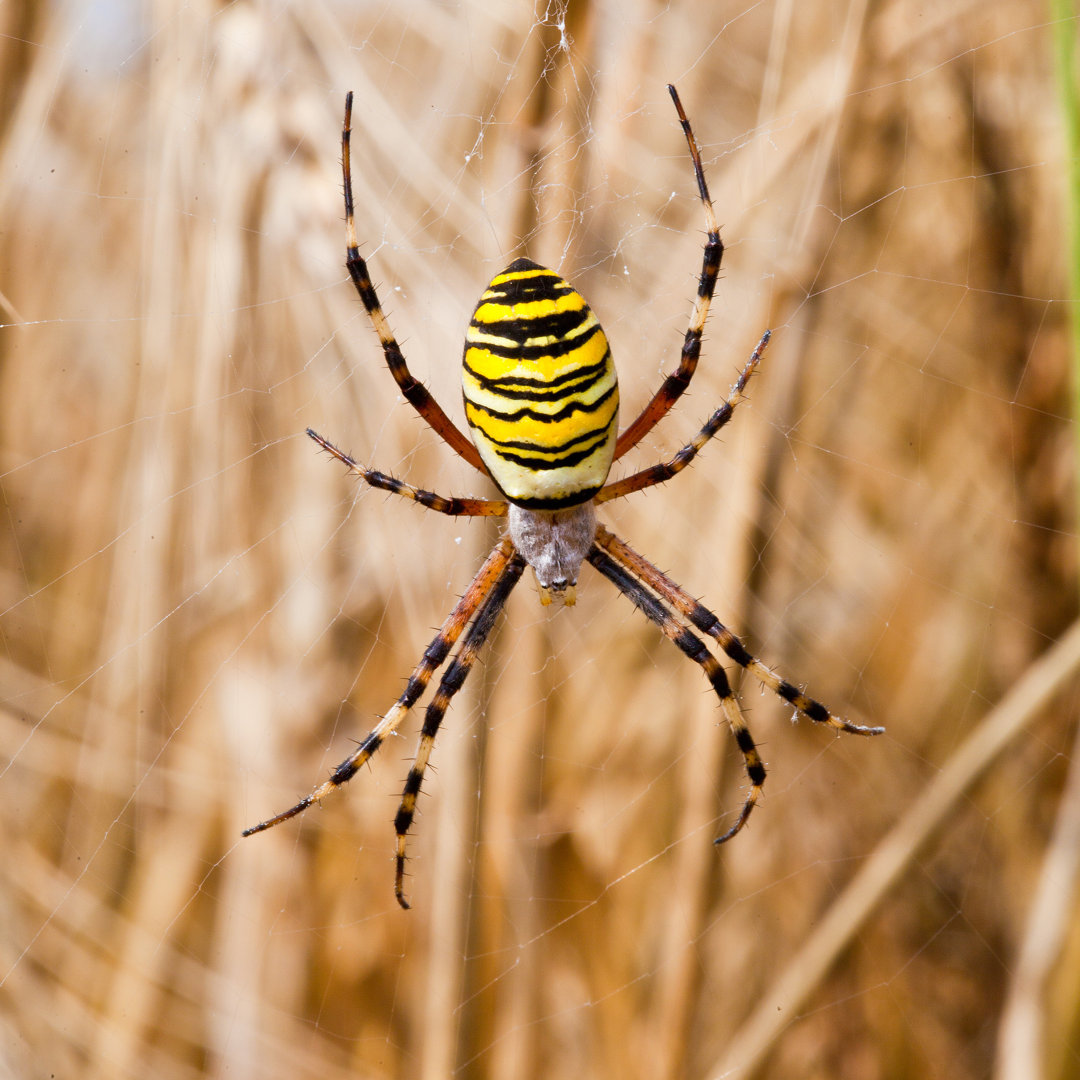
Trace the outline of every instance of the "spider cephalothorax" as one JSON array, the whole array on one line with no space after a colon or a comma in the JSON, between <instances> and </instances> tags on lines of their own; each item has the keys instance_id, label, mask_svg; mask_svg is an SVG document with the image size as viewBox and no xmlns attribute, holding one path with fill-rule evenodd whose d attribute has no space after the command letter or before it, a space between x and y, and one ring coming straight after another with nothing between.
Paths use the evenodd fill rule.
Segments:
<instances>
[{"instance_id":1,"label":"spider cephalothorax","mask_svg":"<svg viewBox=\"0 0 1080 1080\"><path fill-rule=\"evenodd\" d=\"M678 364L639 415L617 436L618 390L616 374L606 336L584 298L556 272L521 258L494 277L476 306L466 336L462 376L466 418L474 441L467 439L409 370L379 303L356 239L350 165L352 93L347 94L342 142L348 269L381 343L388 366L406 399L455 452L495 482L506 501L441 496L363 466L309 428L309 436L372 486L406 496L424 506L449 515L506 517L507 529L423 655L394 706L331 776L293 807L245 831L244 836L264 830L298 814L353 777L402 722L459 640L463 638L427 708L416 757L408 775L395 823L397 838L395 896L404 908L405 842L437 731L453 696L459 690L526 564L533 568L543 603L573 604L580 565L586 561L617 586L683 653L703 668L743 755L750 788L737 819L715 842L726 842L744 826L760 794L766 772L724 669L699 635L713 638L725 654L810 719L853 734L875 735L884 729L846 723L751 655L734 634L693 597L598 522L594 506L664 482L680 472L730 418L767 345L770 333L765 331L727 397L692 440L668 461L607 484L610 466L651 431L684 392L694 373L723 250L695 139L674 87L669 88L690 152L708 229L696 300Z\"/></svg>"}]
</instances>

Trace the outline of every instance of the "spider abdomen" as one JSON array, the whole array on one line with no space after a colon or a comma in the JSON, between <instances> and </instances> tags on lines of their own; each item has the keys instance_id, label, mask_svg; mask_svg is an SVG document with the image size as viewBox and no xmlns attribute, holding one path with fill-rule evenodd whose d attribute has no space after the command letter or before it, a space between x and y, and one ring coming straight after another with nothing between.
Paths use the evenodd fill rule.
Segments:
<instances>
[{"instance_id":1,"label":"spider abdomen","mask_svg":"<svg viewBox=\"0 0 1080 1080\"><path fill-rule=\"evenodd\" d=\"M556 510L586 502L603 486L615 451L618 405L617 377L605 333L583 297L556 273L527 259L518 259L492 280L476 307L467 331L462 374L466 416L480 457L500 490L516 505L539 510Z\"/></svg>"}]
</instances>

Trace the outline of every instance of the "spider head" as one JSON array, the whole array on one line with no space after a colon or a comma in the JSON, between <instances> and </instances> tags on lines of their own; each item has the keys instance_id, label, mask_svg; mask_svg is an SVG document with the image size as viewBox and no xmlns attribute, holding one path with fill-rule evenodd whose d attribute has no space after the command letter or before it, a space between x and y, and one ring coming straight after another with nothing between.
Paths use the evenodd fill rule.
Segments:
<instances>
[{"instance_id":1,"label":"spider head","mask_svg":"<svg viewBox=\"0 0 1080 1080\"><path fill-rule=\"evenodd\" d=\"M579 570L595 539L597 528L594 506L591 500L568 508L551 511L526 509L512 504L509 509L508 519L510 536L516 548L533 569L539 590L541 603L546 606L557 600L567 606L573 606L576 600L576 587Z\"/></svg>"},{"instance_id":2,"label":"spider head","mask_svg":"<svg viewBox=\"0 0 1080 1080\"><path fill-rule=\"evenodd\" d=\"M565 606L574 606L576 602L576 583L570 583L563 581L558 581L548 585L541 584L539 577L536 577L541 606L549 606L554 600L558 600Z\"/></svg>"}]
</instances>

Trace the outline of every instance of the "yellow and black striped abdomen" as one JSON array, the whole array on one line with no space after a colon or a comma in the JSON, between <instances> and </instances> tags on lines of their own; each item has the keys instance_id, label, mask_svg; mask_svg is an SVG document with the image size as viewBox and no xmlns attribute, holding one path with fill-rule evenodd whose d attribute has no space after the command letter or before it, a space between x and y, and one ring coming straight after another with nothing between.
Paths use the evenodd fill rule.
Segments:
<instances>
[{"instance_id":1,"label":"yellow and black striped abdomen","mask_svg":"<svg viewBox=\"0 0 1080 1080\"><path fill-rule=\"evenodd\" d=\"M493 279L476 307L467 332L463 363L463 387L466 415L478 453L501 491L515 504L533 509L557 509L588 501L605 482L615 450L618 403L617 379L606 336L584 298L557 274L527 259L518 259Z\"/></svg>"}]
</instances>

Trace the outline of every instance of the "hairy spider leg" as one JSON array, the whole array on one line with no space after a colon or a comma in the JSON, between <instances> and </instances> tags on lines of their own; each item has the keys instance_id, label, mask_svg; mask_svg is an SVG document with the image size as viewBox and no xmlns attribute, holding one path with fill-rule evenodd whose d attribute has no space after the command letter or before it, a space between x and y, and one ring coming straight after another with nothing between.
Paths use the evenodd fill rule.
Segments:
<instances>
[{"instance_id":1,"label":"hairy spider leg","mask_svg":"<svg viewBox=\"0 0 1080 1080\"><path fill-rule=\"evenodd\" d=\"M359 251L355 225L350 153L353 94L350 90L346 96L342 140L342 166L346 222L347 268L378 336L390 371L406 399L435 432L460 456L476 469L486 474L486 470L475 446L453 423L427 389L412 376L380 303L365 261Z\"/></svg>"},{"instance_id":2,"label":"hairy spider leg","mask_svg":"<svg viewBox=\"0 0 1080 1080\"><path fill-rule=\"evenodd\" d=\"M268 829L303 812L351 779L400 725L412 707L424 692L432 676L444 662L463 631L488 596L501 580L508 564L517 557L511 541L505 536L492 550L470 585L425 651L419 663L413 671L402 694L391 709L350 755L331 773L330 777L294 806L244 831L242 835L246 837Z\"/></svg>"},{"instance_id":3,"label":"hairy spider leg","mask_svg":"<svg viewBox=\"0 0 1080 1080\"><path fill-rule=\"evenodd\" d=\"M690 659L702 667L719 700L721 708L743 757L751 787L736 822L714 842L720 844L734 837L744 826L759 797L766 775L766 771L723 667L698 637L678 620L642 583L598 546L594 546L588 557L589 562L606 577L637 607Z\"/></svg>"},{"instance_id":4,"label":"hairy spider leg","mask_svg":"<svg viewBox=\"0 0 1080 1080\"><path fill-rule=\"evenodd\" d=\"M816 723L826 724L846 733L868 736L883 734L885 728L853 724L834 715L822 704L809 696L748 652L738 637L712 613L650 562L601 525L598 529L595 542L635 577L643 581L681 614L698 630L713 638L733 661L752 673L762 684Z\"/></svg>"},{"instance_id":5,"label":"hairy spider leg","mask_svg":"<svg viewBox=\"0 0 1080 1080\"><path fill-rule=\"evenodd\" d=\"M506 517L509 505L503 500L495 500L448 497L414 486L385 473L374 470L362 465L309 427L305 433L322 448L340 461L372 487L403 496L429 509L451 516L483 516Z\"/></svg>"},{"instance_id":6,"label":"hairy spider leg","mask_svg":"<svg viewBox=\"0 0 1080 1080\"><path fill-rule=\"evenodd\" d=\"M698 453L732 417L735 407L742 399L747 383L754 372L771 337L771 332L766 329L724 402L712 415L692 441L677 452L669 461L652 466L622 479L606 485L596 495L595 502L602 503L665 482L683 470L696 457Z\"/></svg>"},{"instance_id":7,"label":"hairy spider leg","mask_svg":"<svg viewBox=\"0 0 1080 1080\"><path fill-rule=\"evenodd\" d=\"M474 663L510 593L519 580L526 563L520 555L515 555L505 566L478 611L453 660L442 676L434 696L427 707L415 758L406 780L400 805L395 819L396 851L395 895L401 907L406 909L410 906L404 894L407 835L414 819L417 800L439 727L453 698L463 685Z\"/></svg>"},{"instance_id":8,"label":"hairy spider leg","mask_svg":"<svg viewBox=\"0 0 1080 1080\"><path fill-rule=\"evenodd\" d=\"M616 461L641 441L671 409L688 387L697 367L704 329L720 269L724 249L704 174L699 149L675 87L669 84L667 88L674 104L690 151L699 194L706 217L707 234L697 292L689 325L685 335L678 366L667 377L636 419L619 435L614 453Z\"/></svg>"}]
</instances>

